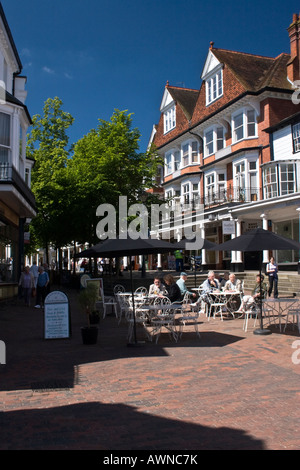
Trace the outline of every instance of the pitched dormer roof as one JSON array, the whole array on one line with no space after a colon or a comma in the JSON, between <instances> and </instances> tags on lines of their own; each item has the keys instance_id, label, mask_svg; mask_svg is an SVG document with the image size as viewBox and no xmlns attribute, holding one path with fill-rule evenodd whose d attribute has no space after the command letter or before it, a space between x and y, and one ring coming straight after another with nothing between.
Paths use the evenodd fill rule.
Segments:
<instances>
[{"instance_id":1,"label":"pitched dormer roof","mask_svg":"<svg viewBox=\"0 0 300 470\"><path fill-rule=\"evenodd\" d=\"M19 70L16 72L20 73L21 72L23 67L17 50L12 34L5 15L1 2L0 3L0 17L3 23L7 37L14 55L17 65Z\"/></svg>"},{"instance_id":2,"label":"pitched dormer roof","mask_svg":"<svg viewBox=\"0 0 300 470\"><path fill-rule=\"evenodd\" d=\"M182 109L187 119L190 120L192 116L197 100L199 92L198 90L189 89L176 87L168 87L168 90L174 100Z\"/></svg>"},{"instance_id":3,"label":"pitched dormer roof","mask_svg":"<svg viewBox=\"0 0 300 470\"><path fill-rule=\"evenodd\" d=\"M292 89L291 85L286 78L287 74L287 64L290 59L290 54L280 54L277 58L273 58L256 55L240 52L231 51L215 48L210 50L219 62L226 65L245 89L247 91L255 92L267 86L270 87L288 89Z\"/></svg>"}]
</instances>

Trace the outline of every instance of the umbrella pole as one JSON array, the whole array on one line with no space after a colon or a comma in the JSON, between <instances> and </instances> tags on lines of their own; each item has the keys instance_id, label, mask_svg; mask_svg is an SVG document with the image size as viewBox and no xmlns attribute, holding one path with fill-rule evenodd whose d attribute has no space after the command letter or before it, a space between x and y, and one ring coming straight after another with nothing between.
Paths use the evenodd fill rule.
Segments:
<instances>
[{"instance_id":1,"label":"umbrella pole","mask_svg":"<svg viewBox=\"0 0 300 470\"><path fill-rule=\"evenodd\" d=\"M196 285L197 283L197 279L196 264L196 249L194 252L194 286L196 289L197 285Z\"/></svg>"},{"instance_id":2,"label":"umbrella pole","mask_svg":"<svg viewBox=\"0 0 300 470\"><path fill-rule=\"evenodd\" d=\"M260 300L259 304L260 324L260 328L255 330L254 329L254 334L259 335L267 335L271 334L271 331L267 329L264 329L263 324L263 310L262 303L263 305L262 290L262 278L261 280L262 272L261 268L262 264L262 252L260 252L259 261L259 265L260 285Z\"/></svg>"},{"instance_id":3,"label":"umbrella pole","mask_svg":"<svg viewBox=\"0 0 300 470\"><path fill-rule=\"evenodd\" d=\"M131 285L132 299L133 317L134 338L134 342L132 343L128 343L127 346L140 346L144 344L144 342L138 341L140 342L137 341L136 326L135 306L134 297L134 290L133 279L132 268L131 259L130 262L130 275Z\"/></svg>"}]
</instances>

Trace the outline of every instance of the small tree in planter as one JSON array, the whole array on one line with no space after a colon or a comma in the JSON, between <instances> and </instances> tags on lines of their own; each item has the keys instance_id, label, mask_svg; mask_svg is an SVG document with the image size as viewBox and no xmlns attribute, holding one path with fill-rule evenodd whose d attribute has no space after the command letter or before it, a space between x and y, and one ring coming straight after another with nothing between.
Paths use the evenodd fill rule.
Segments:
<instances>
[{"instance_id":1,"label":"small tree in planter","mask_svg":"<svg viewBox=\"0 0 300 470\"><path fill-rule=\"evenodd\" d=\"M86 344L94 344L97 342L98 330L97 326L91 326L90 321L90 317L91 313L95 310L95 304L98 299L98 288L95 284L91 283L87 283L87 287L82 289L79 294L79 303L83 311L87 318L87 326L82 328L81 327L83 342Z\"/></svg>"}]
</instances>

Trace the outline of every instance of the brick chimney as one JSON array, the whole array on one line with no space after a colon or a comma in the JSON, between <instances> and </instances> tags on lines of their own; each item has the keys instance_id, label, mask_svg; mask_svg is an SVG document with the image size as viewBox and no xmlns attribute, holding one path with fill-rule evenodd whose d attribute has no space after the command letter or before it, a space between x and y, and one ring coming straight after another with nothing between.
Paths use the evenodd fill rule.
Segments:
<instances>
[{"instance_id":1,"label":"brick chimney","mask_svg":"<svg viewBox=\"0 0 300 470\"><path fill-rule=\"evenodd\" d=\"M293 21L291 25L287 29L289 34L290 40L290 50L291 58L287 65L287 74L288 78L292 83L296 80L300 80L300 18L297 14L293 14Z\"/></svg>"}]
</instances>

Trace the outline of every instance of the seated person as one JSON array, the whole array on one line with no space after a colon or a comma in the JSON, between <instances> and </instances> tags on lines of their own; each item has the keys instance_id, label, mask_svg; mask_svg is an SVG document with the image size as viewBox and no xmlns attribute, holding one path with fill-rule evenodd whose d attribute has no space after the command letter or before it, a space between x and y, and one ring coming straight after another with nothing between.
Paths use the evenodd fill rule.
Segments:
<instances>
[{"instance_id":1,"label":"seated person","mask_svg":"<svg viewBox=\"0 0 300 470\"><path fill-rule=\"evenodd\" d=\"M241 293L242 288L242 284L240 280L238 279L236 279L236 277L234 273L231 273L229 276L229 280L225 283L224 288L225 291L233 291L239 293Z\"/></svg>"},{"instance_id":2,"label":"seated person","mask_svg":"<svg viewBox=\"0 0 300 470\"><path fill-rule=\"evenodd\" d=\"M203 293L212 292L215 290L220 290L220 284L218 280L216 279L214 271L209 271L207 280L203 282L202 286L203 290Z\"/></svg>"},{"instance_id":3,"label":"seated person","mask_svg":"<svg viewBox=\"0 0 300 470\"><path fill-rule=\"evenodd\" d=\"M189 291L188 291L185 283L187 279L187 275L185 272L181 272L180 277L176 282L180 289L182 298L183 298L186 293L187 293L193 297L196 297L196 294Z\"/></svg>"},{"instance_id":4,"label":"seated person","mask_svg":"<svg viewBox=\"0 0 300 470\"><path fill-rule=\"evenodd\" d=\"M181 292L179 287L176 283L175 280L171 274L168 274L164 276L164 282L166 289L167 293L166 295L170 300L171 302L180 301L181 301Z\"/></svg>"},{"instance_id":5,"label":"seated person","mask_svg":"<svg viewBox=\"0 0 300 470\"><path fill-rule=\"evenodd\" d=\"M192 304L191 303L192 307L198 307L200 306L202 301L207 302L205 303L210 303L209 295L207 294L212 293L213 293L214 290L219 291L220 291L220 286L219 281L215 278L215 274L214 271L209 271L208 276L208 278L203 283L201 287L202 287L202 293L199 297L196 303Z\"/></svg>"},{"instance_id":6,"label":"seated person","mask_svg":"<svg viewBox=\"0 0 300 470\"><path fill-rule=\"evenodd\" d=\"M235 273L231 273L229 276L229 280L225 283L224 287L224 291L227 292L233 293L232 296L228 299L228 303L227 305L231 311L236 311L241 305L242 283L239 279L236 279Z\"/></svg>"},{"instance_id":7,"label":"seated person","mask_svg":"<svg viewBox=\"0 0 300 470\"><path fill-rule=\"evenodd\" d=\"M264 277L265 276L257 274L256 279L256 283L254 288L252 291L252 295L244 295L242 299L242 302L240 307L237 311L237 313L245 313L245 311L251 307L256 301L259 301L260 297L260 289L262 293L262 298L266 298L267 293L268 289L267 285L264 281L263 283ZM261 284L261 289L260 286L260 282Z\"/></svg>"},{"instance_id":8,"label":"seated person","mask_svg":"<svg viewBox=\"0 0 300 470\"><path fill-rule=\"evenodd\" d=\"M165 286L162 283L160 278L159 277L155 277L153 281L153 284L150 285L149 290L149 295L152 295L165 296L167 293Z\"/></svg>"},{"instance_id":9,"label":"seated person","mask_svg":"<svg viewBox=\"0 0 300 470\"><path fill-rule=\"evenodd\" d=\"M220 287L223 288L224 288L226 283L229 279L229 274L228 272L224 272L224 273L223 277L217 277L218 281L219 279Z\"/></svg>"}]
</instances>

